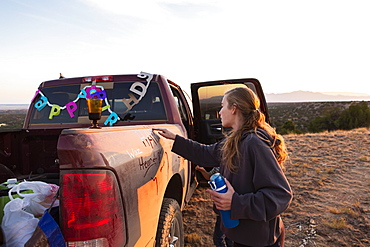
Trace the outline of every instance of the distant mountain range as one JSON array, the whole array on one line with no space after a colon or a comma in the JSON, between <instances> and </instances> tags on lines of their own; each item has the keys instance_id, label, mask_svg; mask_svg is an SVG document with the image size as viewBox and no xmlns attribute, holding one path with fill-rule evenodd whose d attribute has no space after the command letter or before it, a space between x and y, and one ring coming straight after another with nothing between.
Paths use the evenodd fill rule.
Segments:
<instances>
[{"instance_id":1,"label":"distant mountain range","mask_svg":"<svg viewBox=\"0 0 370 247\"><path fill-rule=\"evenodd\" d=\"M332 92L328 93L324 93L305 91L295 91L289 93L269 94L265 94L267 102L314 102L337 101L370 101L370 95L365 94L353 93L338 93Z\"/></svg>"}]
</instances>

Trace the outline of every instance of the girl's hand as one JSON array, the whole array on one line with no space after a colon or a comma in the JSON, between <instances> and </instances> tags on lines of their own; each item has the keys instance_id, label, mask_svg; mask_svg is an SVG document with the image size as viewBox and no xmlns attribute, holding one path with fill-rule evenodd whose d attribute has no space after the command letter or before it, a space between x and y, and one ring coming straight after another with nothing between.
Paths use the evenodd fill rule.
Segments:
<instances>
[{"instance_id":1,"label":"girl's hand","mask_svg":"<svg viewBox=\"0 0 370 247\"><path fill-rule=\"evenodd\" d=\"M168 139L174 140L176 136L176 134L175 134L169 130L164 128L153 128L152 131L159 131L158 134Z\"/></svg>"},{"instance_id":2,"label":"girl's hand","mask_svg":"<svg viewBox=\"0 0 370 247\"><path fill-rule=\"evenodd\" d=\"M196 170L202 172L206 172L205 168L198 165L195 167Z\"/></svg>"},{"instance_id":3,"label":"girl's hand","mask_svg":"<svg viewBox=\"0 0 370 247\"><path fill-rule=\"evenodd\" d=\"M205 168L198 165L194 168L198 171L199 171L206 180L210 180L211 174L210 176L209 172L206 171Z\"/></svg>"},{"instance_id":4,"label":"girl's hand","mask_svg":"<svg viewBox=\"0 0 370 247\"><path fill-rule=\"evenodd\" d=\"M208 189L207 192L210 193L211 197L214 202L215 205L218 210L231 210L232 197L235 192L234 188L231 185L227 179L225 177L225 180L228 190L226 193L221 193Z\"/></svg>"}]
</instances>

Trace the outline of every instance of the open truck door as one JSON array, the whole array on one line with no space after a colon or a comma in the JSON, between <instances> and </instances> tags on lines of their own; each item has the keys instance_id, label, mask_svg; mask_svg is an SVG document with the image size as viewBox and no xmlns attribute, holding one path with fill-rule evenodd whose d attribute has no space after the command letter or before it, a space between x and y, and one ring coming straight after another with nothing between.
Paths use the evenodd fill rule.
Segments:
<instances>
[{"instance_id":1,"label":"open truck door","mask_svg":"<svg viewBox=\"0 0 370 247\"><path fill-rule=\"evenodd\" d=\"M260 100L260 111L264 113L266 117L266 121L269 122L269 117L267 107L267 105L263 91L259 81L253 78L246 79L236 79L213 81L195 83L191 84L191 91L193 103L194 125L195 135L194 139L201 143L207 144L211 144L223 138L223 129L219 115L219 112L221 108L221 103L224 93L229 90L236 87L248 87L256 93Z\"/></svg>"}]
</instances>

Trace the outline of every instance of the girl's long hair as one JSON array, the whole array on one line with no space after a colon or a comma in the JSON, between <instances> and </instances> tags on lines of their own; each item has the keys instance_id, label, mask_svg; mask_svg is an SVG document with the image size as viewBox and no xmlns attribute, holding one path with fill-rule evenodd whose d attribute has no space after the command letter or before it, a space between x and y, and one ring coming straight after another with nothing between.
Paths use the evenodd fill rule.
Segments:
<instances>
[{"instance_id":1,"label":"girl's long hair","mask_svg":"<svg viewBox=\"0 0 370 247\"><path fill-rule=\"evenodd\" d=\"M273 141L270 147L274 150L276 158L281 167L287 158L287 151L283 137L276 133L275 129L268 124L265 120L265 115L259 111L260 103L258 97L251 89L242 87L234 88L226 92L224 96L228 103L229 108L236 106L240 111L242 118L242 127L236 130L232 130L227 134L221 150L222 156L222 160L228 170L232 172L236 172L238 167L234 164L235 158L241 158L239 147L241 141L244 133L248 131L254 130L259 137L263 139L262 135L258 135L257 129L259 128L264 130L272 137Z\"/></svg>"}]
</instances>

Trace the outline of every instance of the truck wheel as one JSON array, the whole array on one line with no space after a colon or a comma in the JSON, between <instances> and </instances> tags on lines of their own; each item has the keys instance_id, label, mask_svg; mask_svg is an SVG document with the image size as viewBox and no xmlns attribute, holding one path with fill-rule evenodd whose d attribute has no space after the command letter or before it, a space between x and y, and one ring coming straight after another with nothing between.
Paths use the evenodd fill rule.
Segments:
<instances>
[{"instance_id":1,"label":"truck wheel","mask_svg":"<svg viewBox=\"0 0 370 247\"><path fill-rule=\"evenodd\" d=\"M174 199L168 198L164 198L161 210L158 226L156 238L156 247L184 247L184 233L183 228L182 213L179 206L178 202Z\"/></svg>"}]
</instances>

